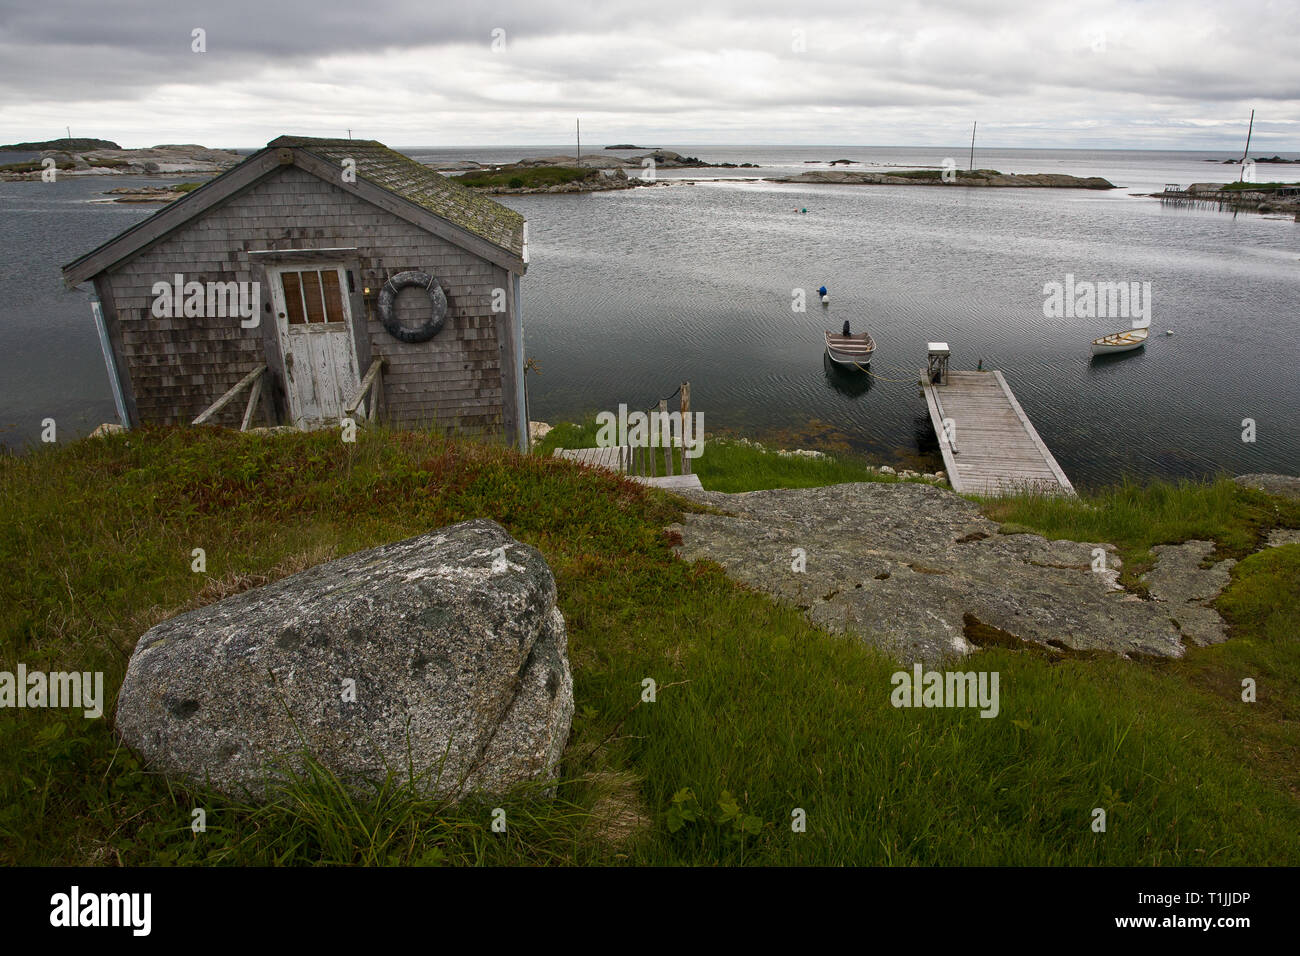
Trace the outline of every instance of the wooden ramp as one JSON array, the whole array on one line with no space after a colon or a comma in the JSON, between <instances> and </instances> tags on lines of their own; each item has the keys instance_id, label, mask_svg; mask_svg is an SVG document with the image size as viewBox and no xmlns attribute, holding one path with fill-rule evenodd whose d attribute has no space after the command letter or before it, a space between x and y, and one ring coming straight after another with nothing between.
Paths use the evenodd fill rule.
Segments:
<instances>
[{"instance_id":1,"label":"wooden ramp","mask_svg":"<svg viewBox=\"0 0 1300 956\"><path fill-rule=\"evenodd\" d=\"M626 474L628 465L626 458L626 449L621 447L612 447L600 448L591 448L573 449L557 448L552 457L560 457L586 465L612 471L621 474Z\"/></svg>"},{"instance_id":2,"label":"wooden ramp","mask_svg":"<svg viewBox=\"0 0 1300 956\"><path fill-rule=\"evenodd\" d=\"M1023 491L1075 495L1075 490L1025 414L1000 371L948 371L946 384L934 385L921 377L926 399L952 488L959 492L998 497ZM946 430L945 420L953 424Z\"/></svg>"},{"instance_id":3,"label":"wooden ramp","mask_svg":"<svg viewBox=\"0 0 1300 956\"><path fill-rule=\"evenodd\" d=\"M566 449L557 447L552 457L561 457L587 466L599 468L623 475L644 484L671 489L688 489L703 490L699 478L694 474L682 474L653 477L633 475L628 474L631 456L629 447L609 447L601 448Z\"/></svg>"}]
</instances>

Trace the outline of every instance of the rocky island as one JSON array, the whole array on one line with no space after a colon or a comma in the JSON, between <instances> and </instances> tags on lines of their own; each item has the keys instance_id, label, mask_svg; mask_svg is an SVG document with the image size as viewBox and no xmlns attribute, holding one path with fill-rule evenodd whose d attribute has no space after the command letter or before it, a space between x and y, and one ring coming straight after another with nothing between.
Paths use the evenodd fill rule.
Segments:
<instances>
[{"instance_id":1,"label":"rocky island","mask_svg":"<svg viewBox=\"0 0 1300 956\"><path fill-rule=\"evenodd\" d=\"M140 149L121 149L116 146L83 148L78 144L106 142L95 140L56 140L63 147L40 149L40 157L29 161L0 165L0 180L39 180L44 169L48 168L47 159L52 159L59 175L134 175L217 174L238 164L244 157L230 151L213 149L194 144L164 145ZM5 149L17 152L22 143ZM48 144L37 143L32 146L44 146Z\"/></svg>"},{"instance_id":2,"label":"rocky island","mask_svg":"<svg viewBox=\"0 0 1300 956\"><path fill-rule=\"evenodd\" d=\"M624 189L656 185L656 181L636 175L629 177L620 164L605 162L584 160L581 166L574 157L557 156L543 159L529 159L513 164L480 167L448 177L474 191L493 194L579 193Z\"/></svg>"},{"instance_id":3,"label":"rocky island","mask_svg":"<svg viewBox=\"0 0 1300 956\"><path fill-rule=\"evenodd\" d=\"M970 171L927 169L885 173L862 171L836 170L815 170L788 177L775 178L774 182L809 184L952 186L972 187L1113 189L1118 187L1101 177L1082 178L1064 174L1006 174L996 170L984 169Z\"/></svg>"},{"instance_id":4,"label":"rocky island","mask_svg":"<svg viewBox=\"0 0 1300 956\"><path fill-rule=\"evenodd\" d=\"M61 138L53 140L36 142L25 142L0 146L0 152L38 152L46 150L82 151L102 149L111 149L116 150L121 148L117 143L107 140L91 138Z\"/></svg>"},{"instance_id":5,"label":"rocky island","mask_svg":"<svg viewBox=\"0 0 1300 956\"><path fill-rule=\"evenodd\" d=\"M561 155L526 158L511 164L482 164L464 160L429 165L445 174L455 174L457 181L474 190L496 194L562 193L587 192L660 185L647 174L647 170L685 168L760 168L755 163L711 163L669 150L657 149L629 157L594 155L575 156ZM630 176L628 170L637 170Z\"/></svg>"},{"instance_id":6,"label":"rocky island","mask_svg":"<svg viewBox=\"0 0 1300 956\"><path fill-rule=\"evenodd\" d=\"M1300 159L1285 159L1276 154L1271 157L1255 157L1252 161L1257 164L1300 164ZM1241 164L1242 160L1229 158L1224 160L1207 159L1203 161L1228 165L1237 165Z\"/></svg>"},{"instance_id":7,"label":"rocky island","mask_svg":"<svg viewBox=\"0 0 1300 956\"><path fill-rule=\"evenodd\" d=\"M1300 222L1300 182L1270 182L1262 183L1235 182L1231 183L1194 183L1183 189L1170 185L1160 193L1142 194L1173 204L1194 205L1200 203L1213 203L1224 209L1292 215Z\"/></svg>"},{"instance_id":8,"label":"rocky island","mask_svg":"<svg viewBox=\"0 0 1300 956\"><path fill-rule=\"evenodd\" d=\"M165 204L181 197L203 184L198 182L186 182L182 183L174 183L161 186L118 187L104 191L106 195L114 198L101 202L130 203L154 203Z\"/></svg>"}]
</instances>

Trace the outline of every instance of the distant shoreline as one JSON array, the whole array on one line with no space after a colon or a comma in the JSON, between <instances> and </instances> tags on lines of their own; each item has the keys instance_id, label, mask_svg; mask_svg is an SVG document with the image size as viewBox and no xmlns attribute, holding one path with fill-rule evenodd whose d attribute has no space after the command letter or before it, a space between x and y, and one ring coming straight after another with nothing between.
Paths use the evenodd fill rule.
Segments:
<instances>
[{"instance_id":1,"label":"distant shoreline","mask_svg":"<svg viewBox=\"0 0 1300 956\"><path fill-rule=\"evenodd\" d=\"M927 169L908 172L884 173L841 170L815 170L793 176L774 178L774 182L798 184L935 186L944 187L1033 188L1064 188L1106 190L1121 188L1101 177L1080 177L1064 174L1006 174L991 169L969 170L946 169L942 170Z\"/></svg>"},{"instance_id":2,"label":"distant shoreline","mask_svg":"<svg viewBox=\"0 0 1300 956\"><path fill-rule=\"evenodd\" d=\"M244 158L234 153L191 144L181 145L167 145L131 150L103 148L79 149L43 149L38 158L28 161L0 165L0 181L25 181L40 180L52 169L55 176L186 175L217 174L235 166Z\"/></svg>"}]
</instances>

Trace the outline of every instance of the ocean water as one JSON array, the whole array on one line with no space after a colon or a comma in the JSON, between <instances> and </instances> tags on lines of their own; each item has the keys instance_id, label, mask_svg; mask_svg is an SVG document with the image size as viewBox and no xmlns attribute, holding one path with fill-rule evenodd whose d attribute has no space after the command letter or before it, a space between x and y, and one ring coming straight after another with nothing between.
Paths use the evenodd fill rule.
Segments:
<instances>
[{"instance_id":1,"label":"ocean water","mask_svg":"<svg viewBox=\"0 0 1300 956\"><path fill-rule=\"evenodd\" d=\"M1000 368L1048 446L1076 485L1099 485L1122 476L1199 476L1220 470L1300 472L1300 225L1287 218L1177 208L1131 195L1174 183L1236 179L1223 154L1118 151L976 150L975 165L1008 171L1101 175L1124 187L1111 192L790 185L763 181L845 157L866 165L940 166L950 155L963 168L968 157L956 150L843 147L718 147L647 143L716 162L760 162L759 170L659 170L664 186L608 193L503 198L530 219L530 266L522 284L527 352L541 368L528 376L530 417L554 422L626 404L644 409L688 379L708 434L740 433L800 447L847 446L896 463L937 463L917 378L928 340L948 341L954 368ZM151 212L154 207L94 204L104 190L133 179L65 178L57 184L0 183L0 441L14 447L37 438L42 418L54 417L65 439L115 417L86 295L62 289L58 268ZM1046 283L1082 281L1150 284L1152 335L1146 349L1101 362L1089 358L1090 339L1131 325L1131 318L1051 318L1043 313ZM824 361L822 333L846 320L878 341L870 376L839 372ZM508 150L407 150L421 160L472 159L495 162L573 150L559 146ZM1273 179L1300 179L1298 167L1260 166ZM825 283L832 295L829 307L818 305L813 291ZM806 294L806 312L791 310L800 289ZM1254 423L1254 441L1241 440L1247 419Z\"/></svg>"}]
</instances>

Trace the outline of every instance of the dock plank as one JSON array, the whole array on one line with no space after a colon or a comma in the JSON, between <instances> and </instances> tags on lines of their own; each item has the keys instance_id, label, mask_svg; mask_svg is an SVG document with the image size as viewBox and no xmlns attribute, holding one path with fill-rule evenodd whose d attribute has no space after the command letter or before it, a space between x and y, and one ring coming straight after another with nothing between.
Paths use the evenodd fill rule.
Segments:
<instances>
[{"instance_id":1,"label":"dock plank","mask_svg":"<svg viewBox=\"0 0 1300 956\"><path fill-rule=\"evenodd\" d=\"M610 471L620 474L627 472L627 461L624 449L616 447L600 448L575 449L557 448L552 456L570 460L582 465Z\"/></svg>"},{"instance_id":2,"label":"dock plank","mask_svg":"<svg viewBox=\"0 0 1300 956\"><path fill-rule=\"evenodd\" d=\"M630 457L628 448L611 447L607 448L572 449L558 448L553 452L553 457L563 458L590 467L599 468L619 474L627 474ZM649 476L627 476L632 480L644 484L671 490L703 490L699 477L693 473L653 477Z\"/></svg>"},{"instance_id":3,"label":"dock plank","mask_svg":"<svg viewBox=\"0 0 1300 956\"><path fill-rule=\"evenodd\" d=\"M1027 488L1058 494L1075 495L1075 489L1035 429L1001 372L949 371L947 383L939 386L922 380L927 406L952 487L958 492L991 495L1000 495ZM945 419L955 424L951 441L944 427Z\"/></svg>"},{"instance_id":4,"label":"dock plank","mask_svg":"<svg viewBox=\"0 0 1300 956\"><path fill-rule=\"evenodd\" d=\"M645 484L662 488L684 490L704 490L697 474L691 473L652 478L640 476L629 476L631 480Z\"/></svg>"}]
</instances>

